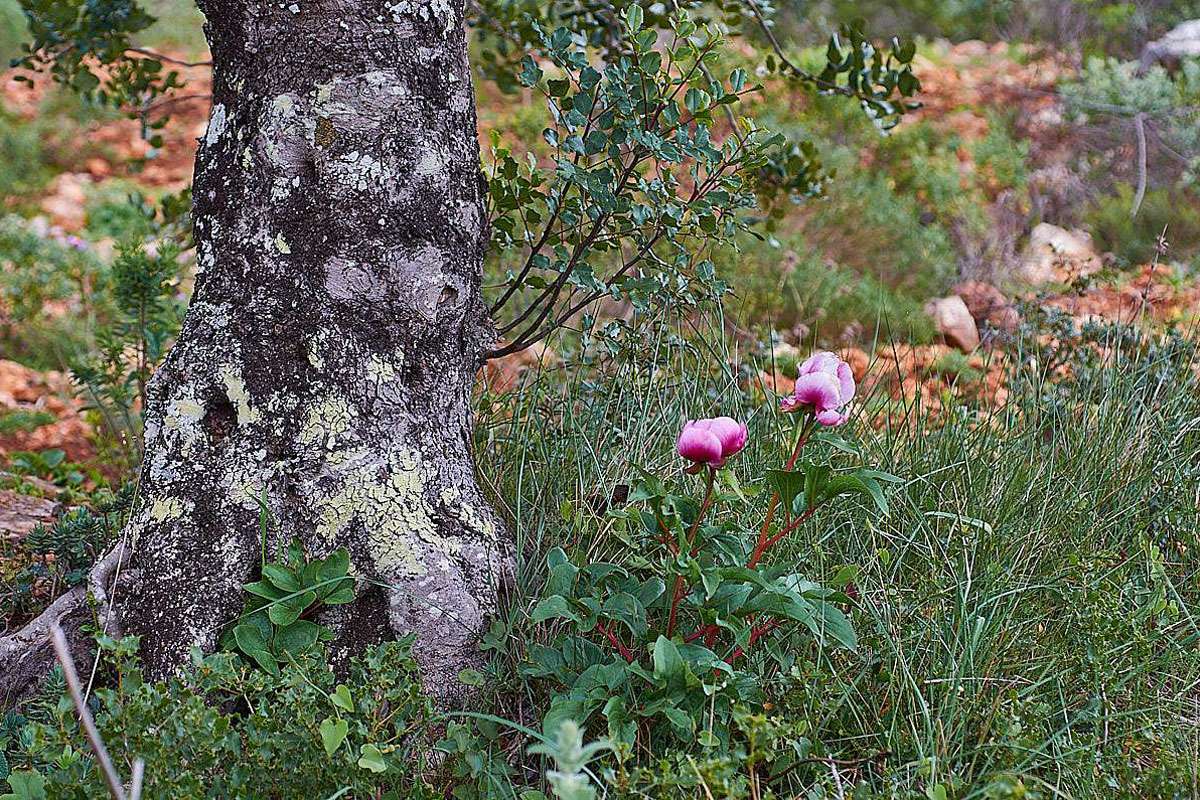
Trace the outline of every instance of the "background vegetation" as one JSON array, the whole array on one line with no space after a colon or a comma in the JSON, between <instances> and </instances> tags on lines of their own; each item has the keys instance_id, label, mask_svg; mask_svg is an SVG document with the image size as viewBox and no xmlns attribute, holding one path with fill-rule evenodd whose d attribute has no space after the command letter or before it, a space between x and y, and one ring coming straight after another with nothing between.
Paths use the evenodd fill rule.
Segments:
<instances>
[{"instance_id":1,"label":"background vegetation","mask_svg":"<svg viewBox=\"0 0 1200 800\"><path fill-rule=\"evenodd\" d=\"M751 226L706 252L729 291L716 304L674 309L615 300L534 349L493 364L481 375L477 443L484 481L518 537L519 586L483 643L487 665L469 676L482 697L472 712L439 711L423 699L405 642L381 646L336 677L325 662L318 631L295 623L311 606L275 602L318 583L303 553L263 583L248 609L258 626L165 685L143 682L129 641L102 640L90 697L100 728L126 774L135 755L147 761L147 797L886 798L1182 798L1200 795L1197 465L1200 461L1194 330L1200 246L1196 169L1200 67L1136 69L1141 44L1200 12L1189 2L780 2L773 33L796 64L819 71L829 30L861 16L872 33L914 37L924 106L887 133L845 98L816 95L770 73L745 110L792 142L814 142L811 197L764 197ZM13 631L71 585L119 532L138 458L140 388L177 329L191 281L186 209L192 143L205 116L203 100L180 107L152 145L135 122L70 93L6 83L0 115L0 356L0 384L6 491L76 509L0 542L0 616ZM674 445L682 420L725 413L749 423L749 445L734 463L716 519L729 530L754 529L770 500L763 472L787 458L793 431L775 401L811 349L839 349L855 366L861 389L850 425L811 444L812 459L843 471L865 464L899 477L882 510L867 497L840 497L784 542L775 557L831 594L857 633L853 649L791 623L724 682L697 670L674 672L654 639L627 635L648 675L642 683L605 684L623 661L599 636L542 611L560 551L573 563L644 567L628 531L641 469L694 496L700 480L682 474ZM16 798L101 796L103 783L57 677L0 723L0 783ZM545 162L548 111L529 89L477 80L484 147ZM1091 234L1099 271L1027 285L1020 277L1031 233L1040 222ZM924 306L971 281L988 283L1011 316L971 309L987 346L967 354L948 346ZM203 56L198 14L182 0L146 4L159 20L137 43L186 58ZM722 51L712 73L760 72L771 43L755 32ZM26 33L15 2L0 0L0 55L16 55ZM545 717L565 696L605 701L560 728ZM500 249L488 261L488 285L500 286L515 263ZM1138 171L1137 124L1149 131L1145 173ZM206 91L201 69L184 93Z\"/></svg>"}]
</instances>

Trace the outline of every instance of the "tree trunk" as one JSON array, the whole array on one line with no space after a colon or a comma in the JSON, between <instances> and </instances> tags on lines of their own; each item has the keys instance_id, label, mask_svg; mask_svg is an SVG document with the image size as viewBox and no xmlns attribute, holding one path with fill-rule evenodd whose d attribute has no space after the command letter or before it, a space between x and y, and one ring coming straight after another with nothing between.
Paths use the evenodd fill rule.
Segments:
<instances>
[{"instance_id":1,"label":"tree trunk","mask_svg":"<svg viewBox=\"0 0 1200 800\"><path fill-rule=\"evenodd\" d=\"M123 633L139 635L148 673L159 677L185 661L193 645L209 650L242 609L244 584L257 578L264 549L270 559L294 536L316 555L347 547L360 592L355 603L330 609L321 621L335 629L335 658L411 631L427 687L448 702L461 695L457 672L474 660L475 643L511 566L508 536L476 486L472 453L471 384L491 335L480 293L481 261L487 237L473 95L466 54L462 0L303 0L267 4L252 0L200 0L214 63L213 111L197 157L194 191L198 279L181 335L150 385L139 499L129 528L131 585L114 598ZM274 520L264 543L259 533L260 500Z\"/></svg>"}]
</instances>

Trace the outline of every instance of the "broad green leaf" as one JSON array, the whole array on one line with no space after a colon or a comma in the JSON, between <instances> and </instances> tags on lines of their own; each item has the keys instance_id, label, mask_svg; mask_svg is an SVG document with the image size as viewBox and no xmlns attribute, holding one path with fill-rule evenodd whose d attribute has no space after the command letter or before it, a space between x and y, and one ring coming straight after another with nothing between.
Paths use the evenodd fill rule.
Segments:
<instances>
[{"instance_id":1,"label":"broad green leaf","mask_svg":"<svg viewBox=\"0 0 1200 800\"><path fill-rule=\"evenodd\" d=\"M335 585L334 591L324 598L323 603L327 605L337 605L349 603L355 599L353 583L348 581Z\"/></svg>"},{"instance_id":2,"label":"broad green leaf","mask_svg":"<svg viewBox=\"0 0 1200 800\"><path fill-rule=\"evenodd\" d=\"M270 584L286 593L297 592L300 588L298 577L294 571L281 565L268 563L262 567L263 576Z\"/></svg>"},{"instance_id":3,"label":"broad green leaf","mask_svg":"<svg viewBox=\"0 0 1200 800\"><path fill-rule=\"evenodd\" d=\"M652 658L653 668L655 677L669 681L678 678L682 679L685 675L686 665L675 643L669 639L660 635L655 643Z\"/></svg>"},{"instance_id":4,"label":"broad green leaf","mask_svg":"<svg viewBox=\"0 0 1200 800\"><path fill-rule=\"evenodd\" d=\"M348 712L354 712L354 705L349 688L346 684L338 684L335 690L330 696L331 702L336 706Z\"/></svg>"},{"instance_id":5,"label":"broad green leaf","mask_svg":"<svg viewBox=\"0 0 1200 800\"><path fill-rule=\"evenodd\" d=\"M628 6L625 15L626 28L632 33L636 33L640 31L643 25L644 19L644 13L642 8L637 3L633 3Z\"/></svg>"},{"instance_id":6,"label":"broad green leaf","mask_svg":"<svg viewBox=\"0 0 1200 800\"><path fill-rule=\"evenodd\" d=\"M268 600L277 600L286 596L289 592L278 589L270 583L266 581L258 581L243 585L246 592Z\"/></svg>"},{"instance_id":7,"label":"broad green leaf","mask_svg":"<svg viewBox=\"0 0 1200 800\"><path fill-rule=\"evenodd\" d=\"M537 623L556 618L565 618L577 623L582 621L581 617L573 610L568 600L560 595L553 595L542 600L534 609L531 614L532 622Z\"/></svg>"},{"instance_id":8,"label":"broad green leaf","mask_svg":"<svg viewBox=\"0 0 1200 800\"><path fill-rule=\"evenodd\" d=\"M304 609L296 603L296 598L292 599L273 603L268 608L268 617L273 624L281 627L290 625L298 620Z\"/></svg>"},{"instance_id":9,"label":"broad green leaf","mask_svg":"<svg viewBox=\"0 0 1200 800\"><path fill-rule=\"evenodd\" d=\"M374 744L364 744L360 750L360 757L357 764L360 768L366 769L374 773L381 773L387 771L387 765L382 753L378 747Z\"/></svg>"},{"instance_id":10,"label":"broad green leaf","mask_svg":"<svg viewBox=\"0 0 1200 800\"><path fill-rule=\"evenodd\" d=\"M321 566L318 574L321 581L329 581L339 578L343 578L348 575L350 560L348 551L344 548L339 548L320 562ZM331 587L338 584L326 584Z\"/></svg>"},{"instance_id":11,"label":"broad green leaf","mask_svg":"<svg viewBox=\"0 0 1200 800\"><path fill-rule=\"evenodd\" d=\"M6 778L12 793L0 795L0 800L46 800L45 784L46 780L42 775L35 771L15 771Z\"/></svg>"},{"instance_id":12,"label":"broad green leaf","mask_svg":"<svg viewBox=\"0 0 1200 800\"><path fill-rule=\"evenodd\" d=\"M477 670L470 668L462 669L458 674L458 678L459 682L466 686L477 687L483 686L485 682L485 676Z\"/></svg>"},{"instance_id":13,"label":"broad green leaf","mask_svg":"<svg viewBox=\"0 0 1200 800\"><path fill-rule=\"evenodd\" d=\"M319 724L319 734L327 756L332 756L347 737L349 727L347 722L340 718L335 719L327 717Z\"/></svg>"},{"instance_id":14,"label":"broad green leaf","mask_svg":"<svg viewBox=\"0 0 1200 800\"><path fill-rule=\"evenodd\" d=\"M689 737L694 733L695 725L693 718L681 709L674 707L664 707L661 712L671 723L682 736Z\"/></svg>"},{"instance_id":15,"label":"broad green leaf","mask_svg":"<svg viewBox=\"0 0 1200 800\"><path fill-rule=\"evenodd\" d=\"M278 675L278 664L276 659L269 650L267 643L259 629L255 625L243 622L234 627L233 635L239 649L258 664L262 669L274 675Z\"/></svg>"},{"instance_id":16,"label":"broad green leaf","mask_svg":"<svg viewBox=\"0 0 1200 800\"><path fill-rule=\"evenodd\" d=\"M794 508L794 501L799 496L803 496L805 488L805 473L800 470L791 471L783 470L769 470L767 474L768 480L779 495L782 505L786 508Z\"/></svg>"},{"instance_id":17,"label":"broad green leaf","mask_svg":"<svg viewBox=\"0 0 1200 800\"><path fill-rule=\"evenodd\" d=\"M308 620L298 620L285 627L280 628L275 637L274 643L276 652L283 653L299 654L304 652L316 643L321 627Z\"/></svg>"},{"instance_id":18,"label":"broad green leaf","mask_svg":"<svg viewBox=\"0 0 1200 800\"><path fill-rule=\"evenodd\" d=\"M557 547L549 551L546 556L549 575L545 591L545 595L572 595L576 577L579 571L577 567L568 559L564 551Z\"/></svg>"},{"instance_id":19,"label":"broad green leaf","mask_svg":"<svg viewBox=\"0 0 1200 800\"><path fill-rule=\"evenodd\" d=\"M829 480L821 495L821 499L830 499L845 494L857 493L863 495L872 501L880 513L886 515L888 511L888 504L878 480L872 477L853 474L839 475Z\"/></svg>"}]
</instances>

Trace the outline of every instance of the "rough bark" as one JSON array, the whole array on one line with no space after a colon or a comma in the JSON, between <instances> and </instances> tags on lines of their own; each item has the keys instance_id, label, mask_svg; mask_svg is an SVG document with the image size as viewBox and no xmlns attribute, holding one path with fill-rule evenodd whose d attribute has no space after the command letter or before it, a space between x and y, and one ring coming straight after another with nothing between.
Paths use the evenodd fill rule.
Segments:
<instances>
[{"instance_id":1,"label":"rough bark","mask_svg":"<svg viewBox=\"0 0 1200 800\"><path fill-rule=\"evenodd\" d=\"M297 0L296 4L232 0L200 0L214 63L213 108L197 157L194 192L198 274L193 300L176 344L150 384L139 504L127 533L135 582L113 598L125 634L138 634L147 671L159 677L185 661L193 645L209 650L243 606L243 584L256 578L264 549L270 557L297 536L314 555L348 547L360 592L355 603L328 611L322 621L335 629L334 656L412 631L427 686L447 701L459 696L457 673L474 659L475 644L511 558L505 532L479 491L473 471L470 388L489 334L479 281L487 233L474 110L460 0ZM265 544L259 536L260 498L275 521Z\"/></svg>"}]
</instances>

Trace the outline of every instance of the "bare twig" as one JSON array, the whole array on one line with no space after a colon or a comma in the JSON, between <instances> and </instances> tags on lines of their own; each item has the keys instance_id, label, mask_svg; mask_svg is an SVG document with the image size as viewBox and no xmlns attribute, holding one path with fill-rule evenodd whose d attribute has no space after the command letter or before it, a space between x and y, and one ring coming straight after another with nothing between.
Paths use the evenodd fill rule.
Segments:
<instances>
[{"instance_id":1,"label":"bare twig","mask_svg":"<svg viewBox=\"0 0 1200 800\"><path fill-rule=\"evenodd\" d=\"M801 68L788 58L765 17L756 0L743 0L750 10L758 26L767 39L778 60L798 79L816 86L819 90L846 97L856 97L857 93L853 89L826 81L808 71Z\"/></svg>"},{"instance_id":2,"label":"bare twig","mask_svg":"<svg viewBox=\"0 0 1200 800\"><path fill-rule=\"evenodd\" d=\"M186 95L174 96L165 98L146 105L141 109L140 113L144 116L171 106L177 105L195 100L211 100L213 94L209 93L195 93Z\"/></svg>"},{"instance_id":3,"label":"bare twig","mask_svg":"<svg viewBox=\"0 0 1200 800\"><path fill-rule=\"evenodd\" d=\"M130 789L129 794L130 800L140 800L142 790L144 774L144 761L140 758L136 758L133 765L132 770Z\"/></svg>"},{"instance_id":4,"label":"bare twig","mask_svg":"<svg viewBox=\"0 0 1200 800\"><path fill-rule=\"evenodd\" d=\"M211 67L213 63L211 60L195 61L188 61L179 59L148 49L147 48L127 48L125 52L141 55L163 62L185 67L196 67L207 66Z\"/></svg>"},{"instance_id":5,"label":"bare twig","mask_svg":"<svg viewBox=\"0 0 1200 800\"><path fill-rule=\"evenodd\" d=\"M1138 179L1137 188L1130 214L1131 218L1136 218L1145 195L1147 180L1147 147L1145 127L1145 120L1146 116L1144 112L1139 112L1132 118L1136 134L1138 166Z\"/></svg>"},{"instance_id":6,"label":"bare twig","mask_svg":"<svg viewBox=\"0 0 1200 800\"><path fill-rule=\"evenodd\" d=\"M111 795L116 800L128 800L123 784L111 760L91 714L83 698L80 682L66 638L60 626L55 621L50 630L50 639L57 658L62 667L65 679L86 737L95 755ZM133 783L137 793L133 795L134 800L140 795L141 779L144 766L139 758L133 768L134 779Z\"/></svg>"}]
</instances>

